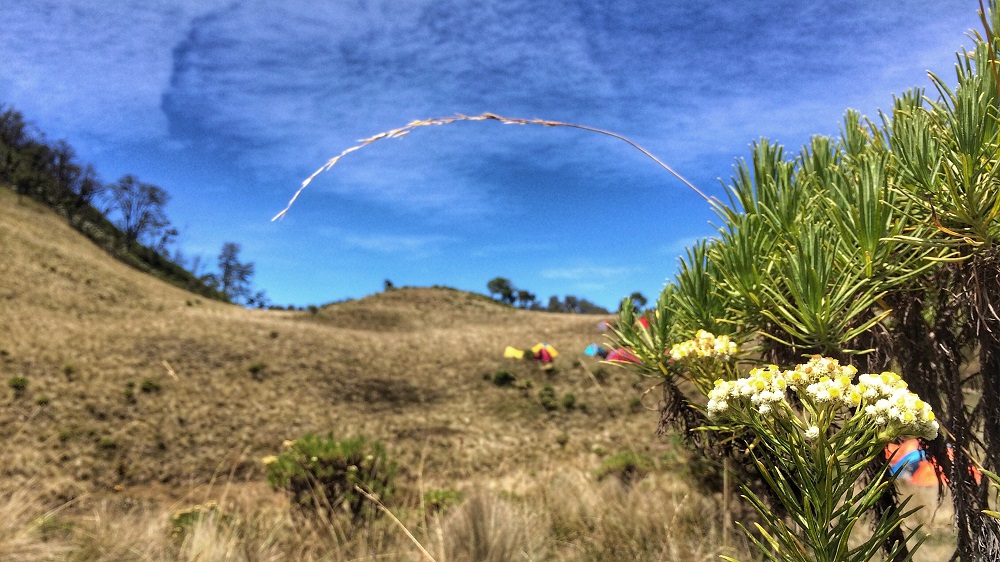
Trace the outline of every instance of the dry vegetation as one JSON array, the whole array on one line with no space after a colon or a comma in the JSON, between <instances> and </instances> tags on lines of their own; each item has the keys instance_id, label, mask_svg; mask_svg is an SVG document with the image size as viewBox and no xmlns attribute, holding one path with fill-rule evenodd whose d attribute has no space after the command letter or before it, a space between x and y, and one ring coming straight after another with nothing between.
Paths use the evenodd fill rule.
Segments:
<instances>
[{"instance_id":1,"label":"dry vegetation","mask_svg":"<svg viewBox=\"0 0 1000 562\"><path fill-rule=\"evenodd\" d=\"M635 404L645 384L627 372L583 356L584 346L600 339L596 317L528 312L500 306L485 297L447 289L402 289L322 308L317 312L251 311L195 297L117 263L40 206L0 189L0 428L0 560L419 560L421 555L399 526L385 517L359 531L340 523L311 521L291 512L284 496L266 485L261 457L280 451L282 442L310 431L383 440L401 466L400 492L388 506L439 562L527 560L711 560L730 542L730 553L751 559L740 539L722 537L720 499L695 486L687 457L674 440L655 437L656 416ZM641 452L656 460L654 473L632 486L594 476L605 455L626 449ZM562 351L552 372L501 358L504 345L527 347L542 340ZM463 500L446 510L432 510L421 500L429 489L461 492ZM539 403L538 390L548 383L560 398L573 393L576 407L548 411ZM928 549L927 561L949 547L948 514L939 513L932 524L940 549ZM216 501L179 532L170 524L173 514ZM488 380L500 369L511 370L518 380L507 388ZM27 382L23 390L10 385L16 376Z\"/></svg>"}]
</instances>

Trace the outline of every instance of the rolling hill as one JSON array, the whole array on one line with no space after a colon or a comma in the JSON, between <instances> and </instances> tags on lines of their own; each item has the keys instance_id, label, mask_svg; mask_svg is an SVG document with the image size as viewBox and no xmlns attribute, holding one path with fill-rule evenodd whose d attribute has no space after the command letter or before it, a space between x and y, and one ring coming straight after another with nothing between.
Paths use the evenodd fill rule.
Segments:
<instances>
[{"instance_id":1,"label":"rolling hill","mask_svg":"<svg viewBox=\"0 0 1000 562\"><path fill-rule=\"evenodd\" d=\"M386 519L361 531L294 517L284 496L267 486L262 458L281 451L283 442L310 432L381 440L400 465L399 494L389 506L441 560L712 560L722 553L744 556L747 544L731 544L723 534L724 511L719 496L706 495L701 476L675 440L657 438L653 399L638 400L652 382L583 355L586 344L601 340L596 317L517 310L480 295L444 288L402 288L309 311L249 310L194 295L116 261L43 206L0 188L0 380L4 381L0 419L0 560L334 560L368 558L415 560L413 544ZM637 484L597 481L594 471L618 452L640 453L653 460L654 473ZM179 537L170 515L211 499L225 506L224 516L206 518L196 531ZM525 348L544 340L561 351L553 370L501 357L505 345ZM427 510L426 493L435 489L467 498L447 513ZM561 405L544 408L538 391L550 385ZM506 387L492 383L498 371L510 371L516 382ZM924 552L939 553L954 544L947 530L939 531L939 549Z\"/></svg>"},{"instance_id":2,"label":"rolling hill","mask_svg":"<svg viewBox=\"0 0 1000 562\"><path fill-rule=\"evenodd\" d=\"M382 439L405 460L425 455L425 474L451 485L468 479L496 481L523 471L525 463L553 454L589 457L592 449L614 449L625 434L651 435L656 421L650 417L626 415L628 398L638 395L621 373L617 387L596 387L589 373L596 365L581 354L587 343L601 339L595 328L596 318L515 310L478 295L437 288L400 289L307 312L247 310L197 297L118 263L33 201L18 202L8 190L0 189L0 371L5 381L21 376L28 385L21 391L5 386L7 405L0 415L7 452L17 457L4 468L7 482L36 479L62 500L101 490L177 487L207 483L221 470L241 480L262 479L259 457L279 450L282 441L311 431ZM498 389L483 378L503 368L513 369L521 379L554 386L561 395L572 392L585 409L556 415L539 408L531 390ZM511 363L500 356L505 345L526 346L545 340L563 351L556 374L545 374L528 364ZM555 436L567 432L572 446L557 447Z\"/></svg>"}]
</instances>

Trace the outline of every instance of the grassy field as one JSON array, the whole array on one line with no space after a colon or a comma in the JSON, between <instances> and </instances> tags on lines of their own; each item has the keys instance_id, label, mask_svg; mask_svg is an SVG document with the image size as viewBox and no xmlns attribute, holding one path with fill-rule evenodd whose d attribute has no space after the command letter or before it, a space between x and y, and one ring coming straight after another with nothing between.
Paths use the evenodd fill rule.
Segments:
<instances>
[{"instance_id":1,"label":"grassy field","mask_svg":"<svg viewBox=\"0 0 1000 562\"><path fill-rule=\"evenodd\" d=\"M0 373L4 405L0 412L0 560L419 560L421 556L403 526L438 560L711 560L723 552L752 560L741 538L723 536L721 499L697 486L688 455L669 437L655 437L656 415L636 400L649 383L622 369L599 363L583 354L586 344L601 341L597 317L522 311L496 304L486 297L448 289L401 289L321 308L318 312L252 311L196 297L119 264L73 231L49 211L0 189ZM386 517L363 529L296 517L284 496L267 485L261 460L308 431L382 440L400 465L399 494L387 505L402 525ZM594 477L604 458L619 451L640 452L655 460L656 470L634 485ZM561 352L552 371L501 357L505 345L525 348L545 340ZM924 511L934 534L924 560L934 560L949 548L949 513ZM459 491L462 501L447 510L432 510L421 500L429 490ZM204 514L179 534L172 528L171 517L200 505ZM546 410L537 393L551 384L561 405ZM502 388L490 380L500 369L513 372L516 383Z\"/></svg>"}]
</instances>

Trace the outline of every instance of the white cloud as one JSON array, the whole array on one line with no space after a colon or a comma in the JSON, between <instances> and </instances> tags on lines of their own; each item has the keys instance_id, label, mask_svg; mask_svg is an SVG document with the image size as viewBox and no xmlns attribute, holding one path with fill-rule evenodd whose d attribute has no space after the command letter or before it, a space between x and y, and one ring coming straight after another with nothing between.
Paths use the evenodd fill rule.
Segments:
<instances>
[{"instance_id":1,"label":"white cloud","mask_svg":"<svg viewBox=\"0 0 1000 562\"><path fill-rule=\"evenodd\" d=\"M579 267L559 268L551 268L545 269L540 272L541 277L547 279L561 279L577 281L583 280L606 279L625 276L635 271L635 268L625 267L597 266L583 266Z\"/></svg>"},{"instance_id":2,"label":"white cloud","mask_svg":"<svg viewBox=\"0 0 1000 562\"><path fill-rule=\"evenodd\" d=\"M420 258L440 253L445 245L453 241L449 237L433 235L421 236L414 236L383 234L368 234L364 235L347 235L343 237L343 242L349 247L367 251L385 254L403 254L408 258Z\"/></svg>"}]
</instances>

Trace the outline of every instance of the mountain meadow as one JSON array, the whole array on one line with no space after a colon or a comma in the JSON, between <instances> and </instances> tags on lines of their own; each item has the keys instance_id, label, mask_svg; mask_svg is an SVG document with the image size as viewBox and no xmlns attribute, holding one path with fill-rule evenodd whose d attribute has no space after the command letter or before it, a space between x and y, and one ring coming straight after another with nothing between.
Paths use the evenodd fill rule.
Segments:
<instances>
[{"instance_id":1,"label":"mountain meadow","mask_svg":"<svg viewBox=\"0 0 1000 562\"><path fill-rule=\"evenodd\" d=\"M749 554L737 531L723 536L724 514L717 485L673 435L657 436L656 399L642 394L652 382L583 354L588 343L604 343L597 316L526 311L500 304L485 296L444 288L402 288L309 311L253 310L192 294L116 261L45 206L0 187L0 372L3 382L0 518L0 560L420 560L422 547L436 560L712 560L723 552ZM398 468L383 512L359 520L298 506L287 492L268 483L264 461L306 434L379 441ZM524 348L546 341L560 352L552 367L502 357L505 346ZM938 517L947 543L947 517Z\"/></svg>"},{"instance_id":2,"label":"mountain meadow","mask_svg":"<svg viewBox=\"0 0 1000 562\"><path fill-rule=\"evenodd\" d=\"M689 245L655 303L625 299L617 316L601 314L583 299L553 297L546 312L532 295L497 277L486 286L501 299L444 287L394 287L365 298L303 308L273 306L250 283L254 264L239 262L239 244L225 243L217 275L168 253L178 234L162 212L167 192L128 175L103 188L91 168L73 164L68 143L43 144L13 109L0 114L0 221L0 457L0 561L331 561L362 560L446 562L767 560L777 562L996 561L1000 553L1000 191L1000 15L991 1L971 51L957 52L954 83L930 74L931 88L905 91L873 119L848 109L838 137L814 136L796 152L762 137L734 167L722 201L699 192L719 218L717 234ZM373 141L404 136L416 128L472 121L584 129L632 142L614 133L575 124L486 114L420 120L363 140L334 157L301 185ZM149 221L133 221L137 194L145 194Z\"/></svg>"}]
</instances>

